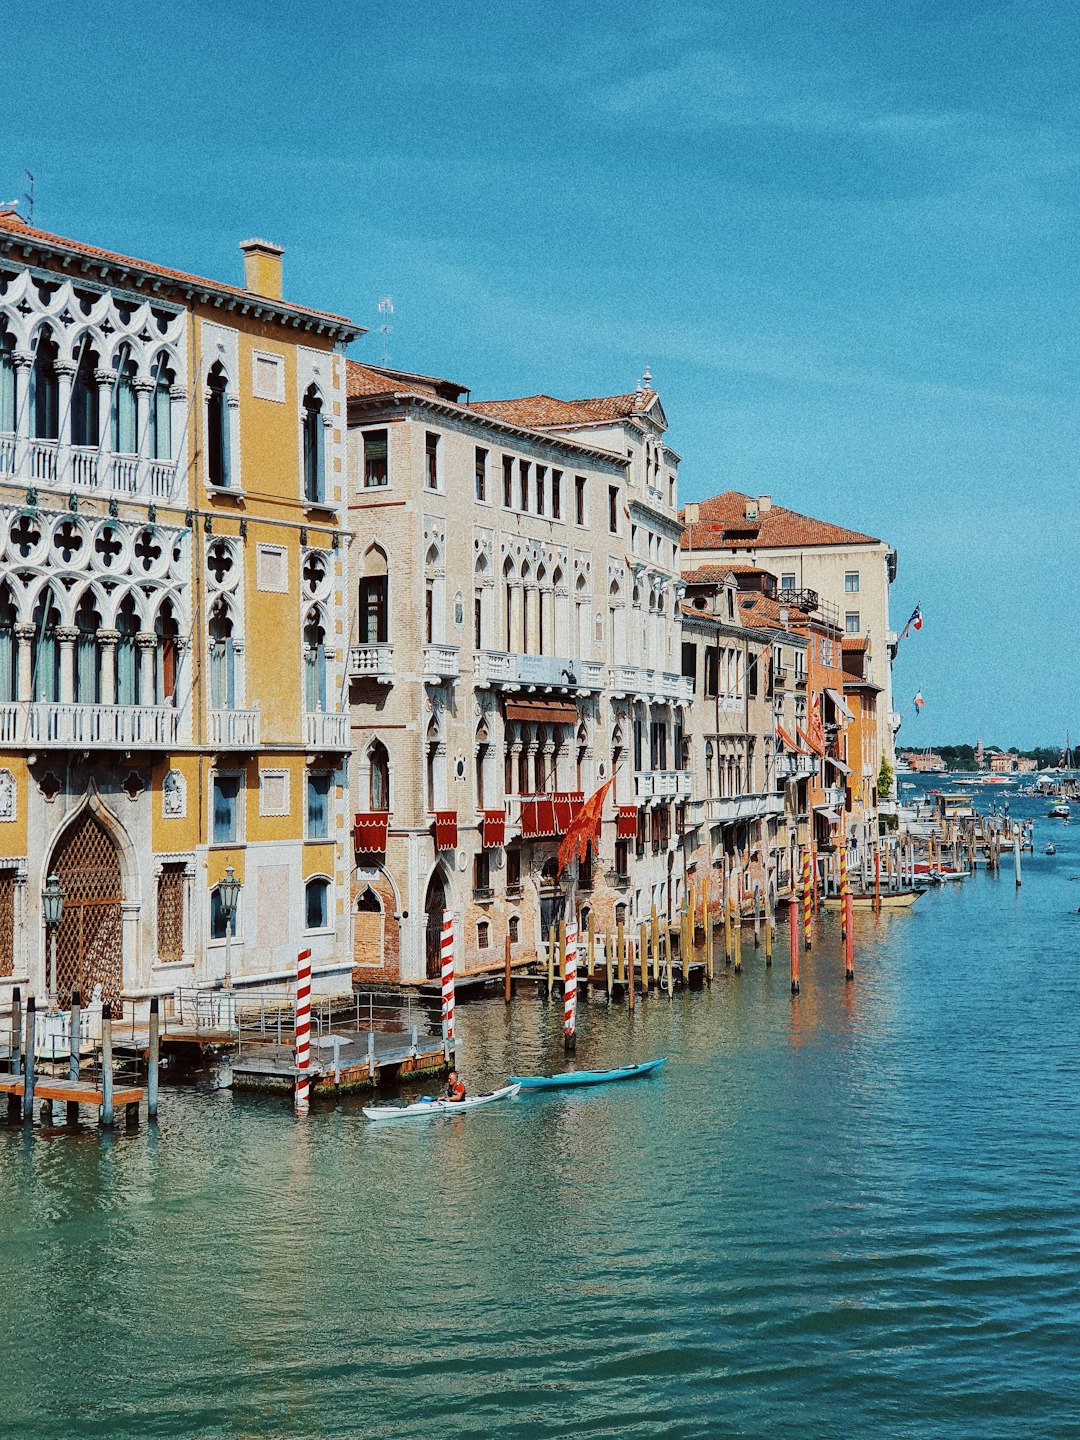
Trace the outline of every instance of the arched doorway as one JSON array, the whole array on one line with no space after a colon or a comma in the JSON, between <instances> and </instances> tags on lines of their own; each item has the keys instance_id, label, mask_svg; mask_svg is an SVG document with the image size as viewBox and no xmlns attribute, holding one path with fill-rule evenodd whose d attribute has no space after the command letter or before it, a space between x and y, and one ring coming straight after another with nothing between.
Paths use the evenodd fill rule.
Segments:
<instances>
[{"instance_id":1,"label":"arched doorway","mask_svg":"<svg viewBox=\"0 0 1080 1440\"><path fill-rule=\"evenodd\" d=\"M87 810L62 839L49 872L56 874L65 892L63 918L57 930L57 1000L63 1009L69 1007L72 988L79 988L84 1004L92 997L95 986L101 986L101 1000L110 1003L114 1017L121 1013L122 963L122 886L119 858L112 840L95 816Z\"/></svg>"},{"instance_id":2,"label":"arched doorway","mask_svg":"<svg viewBox=\"0 0 1080 1440\"><path fill-rule=\"evenodd\" d=\"M354 931L354 965L361 967L378 967L383 965L383 910L378 896L369 884L365 886L356 901L355 908L356 913Z\"/></svg>"},{"instance_id":3,"label":"arched doorway","mask_svg":"<svg viewBox=\"0 0 1080 1440\"><path fill-rule=\"evenodd\" d=\"M425 904L426 925L425 930L425 943L426 977L430 979L439 979L441 971L440 949L443 912L446 908L446 891L441 869L436 867L428 883Z\"/></svg>"}]
</instances>

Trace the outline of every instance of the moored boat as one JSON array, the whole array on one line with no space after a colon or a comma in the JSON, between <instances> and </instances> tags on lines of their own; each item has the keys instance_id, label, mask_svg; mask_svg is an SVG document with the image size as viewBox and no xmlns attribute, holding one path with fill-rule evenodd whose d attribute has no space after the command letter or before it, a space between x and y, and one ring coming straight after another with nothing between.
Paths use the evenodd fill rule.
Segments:
<instances>
[{"instance_id":1,"label":"moored boat","mask_svg":"<svg viewBox=\"0 0 1080 1440\"><path fill-rule=\"evenodd\" d=\"M882 909L897 909L910 908L925 892L924 888L897 890L880 890L880 904ZM853 891L851 896L853 908L860 909L871 909L875 907L876 899L874 891ZM841 906L841 897L837 895L829 895L822 900L823 907L827 910L839 910Z\"/></svg>"},{"instance_id":2,"label":"moored boat","mask_svg":"<svg viewBox=\"0 0 1080 1440\"><path fill-rule=\"evenodd\" d=\"M363 1113L368 1120L379 1121L412 1118L426 1118L465 1111L514 1097L521 1088L519 1084L512 1082L493 1091L466 1097L462 1100L452 1101L439 1097L426 1097L417 1102L407 1104L363 1107Z\"/></svg>"},{"instance_id":3,"label":"moored boat","mask_svg":"<svg viewBox=\"0 0 1080 1440\"><path fill-rule=\"evenodd\" d=\"M658 1071L665 1063L665 1057L634 1065L605 1070L587 1070L561 1073L549 1076L510 1076L510 1083L515 1084L526 1090L547 1090L604 1084L633 1079Z\"/></svg>"}]
</instances>

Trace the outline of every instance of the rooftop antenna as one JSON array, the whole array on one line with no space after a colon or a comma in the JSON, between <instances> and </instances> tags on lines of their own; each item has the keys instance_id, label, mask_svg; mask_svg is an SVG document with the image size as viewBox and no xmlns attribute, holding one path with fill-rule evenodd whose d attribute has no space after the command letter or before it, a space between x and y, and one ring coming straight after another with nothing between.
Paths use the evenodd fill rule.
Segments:
<instances>
[{"instance_id":1,"label":"rooftop antenna","mask_svg":"<svg viewBox=\"0 0 1080 1440\"><path fill-rule=\"evenodd\" d=\"M394 304L391 296L385 296L379 299L377 308L382 321L379 327L379 332L383 338L383 345L381 362L385 367L389 362L388 339L392 329L389 317L394 314Z\"/></svg>"},{"instance_id":2,"label":"rooftop antenna","mask_svg":"<svg viewBox=\"0 0 1080 1440\"><path fill-rule=\"evenodd\" d=\"M27 205L27 223L33 225L34 199L35 177L34 173L28 170L24 170L24 174L28 183L28 188L23 197Z\"/></svg>"}]
</instances>

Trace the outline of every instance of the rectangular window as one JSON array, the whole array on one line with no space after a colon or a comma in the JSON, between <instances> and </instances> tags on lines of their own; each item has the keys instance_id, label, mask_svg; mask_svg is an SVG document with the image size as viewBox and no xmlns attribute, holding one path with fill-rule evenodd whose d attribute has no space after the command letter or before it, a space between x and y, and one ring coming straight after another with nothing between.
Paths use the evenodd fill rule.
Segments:
<instances>
[{"instance_id":1,"label":"rectangular window","mask_svg":"<svg viewBox=\"0 0 1080 1440\"><path fill-rule=\"evenodd\" d=\"M682 665L681 672L683 676L692 679L692 689L696 690L697 660L697 645L692 642L682 642Z\"/></svg>"},{"instance_id":2,"label":"rectangular window","mask_svg":"<svg viewBox=\"0 0 1080 1440\"><path fill-rule=\"evenodd\" d=\"M719 648L710 648L705 651L704 694L706 698L716 698L719 694Z\"/></svg>"},{"instance_id":3,"label":"rectangular window","mask_svg":"<svg viewBox=\"0 0 1080 1440\"><path fill-rule=\"evenodd\" d=\"M433 643L434 627L434 589L432 581L427 581L425 588L425 641L429 644Z\"/></svg>"},{"instance_id":4,"label":"rectangular window","mask_svg":"<svg viewBox=\"0 0 1080 1440\"><path fill-rule=\"evenodd\" d=\"M481 589L474 592L474 648L478 651L483 648L483 593Z\"/></svg>"},{"instance_id":5,"label":"rectangular window","mask_svg":"<svg viewBox=\"0 0 1080 1440\"><path fill-rule=\"evenodd\" d=\"M859 572L845 572L845 593L852 594L858 594L860 589L859 578Z\"/></svg>"},{"instance_id":6,"label":"rectangular window","mask_svg":"<svg viewBox=\"0 0 1080 1440\"><path fill-rule=\"evenodd\" d=\"M439 452L440 436L432 432L426 432L425 441L425 487L430 490L436 490L440 489L439 460Z\"/></svg>"},{"instance_id":7,"label":"rectangular window","mask_svg":"<svg viewBox=\"0 0 1080 1440\"><path fill-rule=\"evenodd\" d=\"M535 504L536 514L543 516L546 512L546 483L547 467L537 464L535 472Z\"/></svg>"},{"instance_id":8,"label":"rectangular window","mask_svg":"<svg viewBox=\"0 0 1080 1440\"><path fill-rule=\"evenodd\" d=\"M306 835L307 839L328 839L330 831L330 788L332 777L329 772L309 772L307 776Z\"/></svg>"},{"instance_id":9,"label":"rectangular window","mask_svg":"<svg viewBox=\"0 0 1080 1440\"><path fill-rule=\"evenodd\" d=\"M529 508L530 482L530 463L520 459L519 464L519 507L522 512L527 512Z\"/></svg>"},{"instance_id":10,"label":"rectangular window","mask_svg":"<svg viewBox=\"0 0 1080 1440\"><path fill-rule=\"evenodd\" d=\"M617 486L609 486L608 492L609 508L609 531L613 534L618 534L618 511L619 491Z\"/></svg>"},{"instance_id":11,"label":"rectangular window","mask_svg":"<svg viewBox=\"0 0 1080 1440\"><path fill-rule=\"evenodd\" d=\"M780 588L783 590L794 590L796 587L796 577L794 573L782 573L781 577Z\"/></svg>"},{"instance_id":12,"label":"rectangular window","mask_svg":"<svg viewBox=\"0 0 1080 1440\"><path fill-rule=\"evenodd\" d=\"M551 512L552 518L557 520L561 518L561 500L562 472L558 470L552 470L551 477Z\"/></svg>"},{"instance_id":13,"label":"rectangular window","mask_svg":"<svg viewBox=\"0 0 1080 1440\"><path fill-rule=\"evenodd\" d=\"M653 721L650 730L650 766L652 770L667 770L667 729L664 721Z\"/></svg>"},{"instance_id":14,"label":"rectangular window","mask_svg":"<svg viewBox=\"0 0 1080 1440\"><path fill-rule=\"evenodd\" d=\"M213 781L212 826L213 844L226 844L235 842L239 837L240 803L240 776L217 775Z\"/></svg>"},{"instance_id":15,"label":"rectangular window","mask_svg":"<svg viewBox=\"0 0 1080 1440\"><path fill-rule=\"evenodd\" d=\"M575 521L578 526L584 526L586 522L586 478L582 476L575 476Z\"/></svg>"},{"instance_id":16,"label":"rectangular window","mask_svg":"<svg viewBox=\"0 0 1080 1440\"><path fill-rule=\"evenodd\" d=\"M848 635L857 635L860 630L860 613L850 611L845 613L845 630Z\"/></svg>"},{"instance_id":17,"label":"rectangular window","mask_svg":"<svg viewBox=\"0 0 1080 1440\"><path fill-rule=\"evenodd\" d=\"M617 877L622 878L627 878L629 873L629 842L625 840L616 840L615 845L614 869Z\"/></svg>"},{"instance_id":18,"label":"rectangular window","mask_svg":"<svg viewBox=\"0 0 1080 1440\"><path fill-rule=\"evenodd\" d=\"M513 457L504 454L502 458L503 476L503 507L509 509L513 508L513 470L514 462Z\"/></svg>"},{"instance_id":19,"label":"rectangular window","mask_svg":"<svg viewBox=\"0 0 1080 1440\"><path fill-rule=\"evenodd\" d=\"M516 848L507 848L506 853L506 888L508 894L520 891L521 885L521 850Z\"/></svg>"},{"instance_id":20,"label":"rectangular window","mask_svg":"<svg viewBox=\"0 0 1080 1440\"><path fill-rule=\"evenodd\" d=\"M488 452L486 448L476 447L474 468L475 482L475 499L483 504L487 502L487 472Z\"/></svg>"},{"instance_id":21,"label":"rectangular window","mask_svg":"<svg viewBox=\"0 0 1080 1440\"><path fill-rule=\"evenodd\" d=\"M261 816L281 817L289 815L289 772L285 770L264 770L260 772L259 812Z\"/></svg>"},{"instance_id":22,"label":"rectangular window","mask_svg":"<svg viewBox=\"0 0 1080 1440\"><path fill-rule=\"evenodd\" d=\"M635 718L633 724L634 769L640 772L643 768L643 721L639 718Z\"/></svg>"},{"instance_id":23,"label":"rectangular window","mask_svg":"<svg viewBox=\"0 0 1080 1440\"><path fill-rule=\"evenodd\" d=\"M389 482L388 459L388 431L383 429L362 432L364 475L363 483L365 488L385 488Z\"/></svg>"},{"instance_id":24,"label":"rectangular window","mask_svg":"<svg viewBox=\"0 0 1080 1440\"><path fill-rule=\"evenodd\" d=\"M490 851L483 849L475 854L473 868L474 872L473 881L475 894L479 897L485 897L490 894Z\"/></svg>"},{"instance_id":25,"label":"rectangular window","mask_svg":"<svg viewBox=\"0 0 1080 1440\"><path fill-rule=\"evenodd\" d=\"M382 576L362 577L359 584L359 637L361 645L386 644L388 637L387 608L387 576Z\"/></svg>"}]
</instances>

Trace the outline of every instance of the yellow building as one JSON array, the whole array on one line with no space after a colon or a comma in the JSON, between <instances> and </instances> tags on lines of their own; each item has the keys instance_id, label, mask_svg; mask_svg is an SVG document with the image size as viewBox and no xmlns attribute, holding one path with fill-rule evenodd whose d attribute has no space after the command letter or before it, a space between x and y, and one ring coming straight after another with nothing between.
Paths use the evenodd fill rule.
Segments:
<instances>
[{"instance_id":1,"label":"yellow building","mask_svg":"<svg viewBox=\"0 0 1080 1440\"><path fill-rule=\"evenodd\" d=\"M317 975L349 974L345 807L348 720L342 705L347 639L344 346L360 332L347 320L283 302L281 248L260 240L244 242L245 287L204 280L36 230L10 211L0 212L0 1009L16 983L43 997L51 984L40 891L54 873L66 894L57 934L56 999L66 1008L72 988L125 1007L182 987L259 984L294 967L298 948L311 947ZM219 886L229 867L243 886L230 927Z\"/></svg>"}]
</instances>

